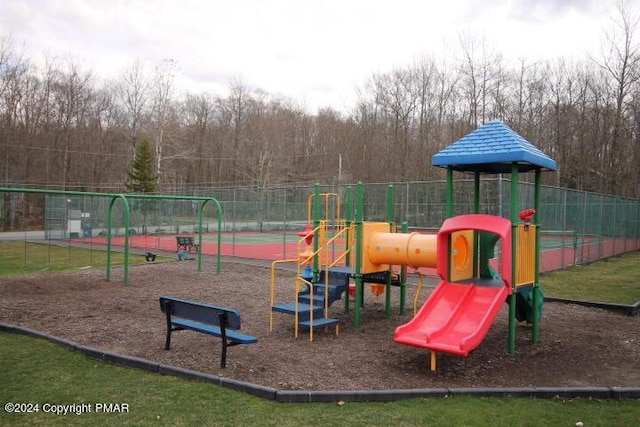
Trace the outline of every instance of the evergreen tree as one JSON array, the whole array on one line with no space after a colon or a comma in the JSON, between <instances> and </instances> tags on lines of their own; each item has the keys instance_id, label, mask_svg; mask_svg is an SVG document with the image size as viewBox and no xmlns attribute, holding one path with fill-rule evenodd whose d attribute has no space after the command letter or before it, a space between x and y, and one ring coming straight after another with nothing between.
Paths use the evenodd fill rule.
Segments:
<instances>
[{"instance_id":1,"label":"evergreen tree","mask_svg":"<svg viewBox=\"0 0 640 427\"><path fill-rule=\"evenodd\" d=\"M136 193L155 193L157 190L157 176L153 174L154 164L154 160L149 141L144 138L138 145L132 165L128 172L129 181L125 184L128 191Z\"/></svg>"},{"instance_id":2,"label":"evergreen tree","mask_svg":"<svg viewBox=\"0 0 640 427\"><path fill-rule=\"evenodd\" d=\"M128 191L135 193L155 193L157 190L157 176L153 173L154 165L154 160L149 141L144 138L137 147L135 156L132 164L128 172L128 182L125 184ZM146 234L148 214L155 212L156 202L155 200L142 199L144 200L133 200L132 209L141 211L143 216L142 223L142 232ZM131 230L135 234L135 228Z\"/></svg>"}]
</instances>

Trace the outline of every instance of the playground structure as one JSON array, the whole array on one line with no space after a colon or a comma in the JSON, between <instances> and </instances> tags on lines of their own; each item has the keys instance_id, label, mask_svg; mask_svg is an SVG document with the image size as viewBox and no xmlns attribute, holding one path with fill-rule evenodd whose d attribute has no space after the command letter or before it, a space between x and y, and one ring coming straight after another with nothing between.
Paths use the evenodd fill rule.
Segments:
<instances>
[{"instance_id":1,"label":"playground structure","mask_svg":"<svg viewBox=\"0 0 640 427\"><path fill-rule=\"evenodd\" d=\"M435 267L441 281L410 322L396 328L394 340L398 343L420 347L431 351L431 369L436 370L436 352L466 356L481 343L505 301L509 304L509 354L515 354L515 334L517 321L528 321L531 325L533 343L538 341L543 298L539 284L540 176L541 170L556 170L555 162L500 121L491 121L432 157L432 165L447 168L447 218L436 235L408 233L406 223L399 234L393 218L393 187L389 188L387 203L387 222L368 222L363 220L362 186L358 184L354 218L351 190L346 191L345 218L328 216L328 202L332 197L336 206L340 206L340 196L336 194L320 194L318 190L309 199L309 217L314 219L301 234L298 259L274 261L272 270L270 330L273 330L273 312L295 315L295 337L300 327L309 328L312 342L314 328L336 325L337 335L339 319L330 316L329 307L349 290L349 280L353 277L355 327L360 327L365 283L383 284L386 288L385 313L390 316L391 286L400 287L400 311L405 309L406 268ZM480 213L480 175L484 174L512 174L510 219ZM453 216L453 171L474 174L474 213ZM293 302L277 303L274 297L274 273L277 263L295 261L297 266ZM522 210L519 204L518 182L520 172L535 172L535 204ZM320 206L324 199L325 216L320 215ZM349 298L345 298L345 311L349 310ZM395 273L392 266L400 266L400 273ZM494 250L498 241L498 255Z\"/></svg>"}]
</instances>

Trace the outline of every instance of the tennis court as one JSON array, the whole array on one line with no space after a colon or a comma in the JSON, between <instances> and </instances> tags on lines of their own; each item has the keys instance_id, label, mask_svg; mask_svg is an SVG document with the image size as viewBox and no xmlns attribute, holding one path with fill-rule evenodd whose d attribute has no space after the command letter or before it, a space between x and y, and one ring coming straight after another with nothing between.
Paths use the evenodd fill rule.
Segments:
<instances>
[{"instance_id":1,"label":"tennis court","mask_svg":"<svg viewBox=\"0 0 640 427\"><path fill-rule=\"evenodd\" d=\"M578 236L572 232L542 232L540 243L540 272L552 271L598 260L628 251L637 242L633 239L624 239L604 238L600 236ZM267 261L296 258L304 244L298 247L299 237L296 232L227 232L221 234L221 248L220 255ZM189 236L198 244L198 234L154 234L142 235L136 234L129 237L130 248L144 252L152 251L178 252L177 236ZM217 255L217 243L218 235L214 233L202 234L202 246L201 250L204 255ZM72 239L72 241L102 245L107 245L106 237L99 237ZM124 246L124 236L112 237L112 246ZM429 274L434 273L433 269L425 269L424 273Z\"/></svg>"},{"instance_id":2,"label":"tennis court","mask_svg":"<svg viewBox=\"0 0 640 427\"><path fill-rule=\"evenodd\" d=\"M297 253L297 243L300 237L293 233L271 233L235 232L235 233L221 233L221 248L220 255L265 260L285 259L295 257ZM178 252L177 241L178 236L192 237L195 243L198 243L198 234L149 234L147 235L129 235L129 244L131 248L146 251L155 251ZM202 253L206 255L217 255L217 245L218 235L214 233L202 234ZM73 239L78 242L107 245L107 240L105 236L89 238ZM124 236L118 236L111 239L112 246L124 246Z\"/></svg>"}]
</instances>

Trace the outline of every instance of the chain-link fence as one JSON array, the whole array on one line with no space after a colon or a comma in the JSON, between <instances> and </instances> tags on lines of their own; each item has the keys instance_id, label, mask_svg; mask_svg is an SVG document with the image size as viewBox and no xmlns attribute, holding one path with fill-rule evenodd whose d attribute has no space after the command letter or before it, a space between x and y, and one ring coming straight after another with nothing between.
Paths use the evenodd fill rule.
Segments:
<instances>
[{"instance_id":1,"label":"chain-link fence","mask_svg":"<svg viewBox=\"0 0 640 427\"><path fill-rule=\"evenodd\" d=\"M109 209L113 198L100 196L52 195L45 195L45 210L44 239L70 239L82 237L87 238L106 235ZM195 233L198 228L198 210L201 202L196 200L177 200L145 199L132 197L130 201L131 208L130 225L130 234L137 235ZM112 236L123 236L125 231L124 212L124 204L117 200L113 205L111 222ZM203 214L203 231L207 233L217 231L217 216L213 206L206 205Z\"/></svg>"},{"instance_id":2,"label":"chain-link fence","mask_svg":"<svg viewBox=\"0 0 640 427\"><path fill-rule=\"evenodd\" d=\"M566 267L640 249L640 201L569 189L543 186L541 190L541 207L542 251L555 251L543 260L542 271ZM68 245L70 241L94 244L97 238L106 235L107 217L113 197L41 194L6 192L0 196L0 217L4 230L13 232L0 234L0 240L15 239ZM227 188L195 192L188 196L215 197L223 207L222 229L232 246L230 254L238 255L235 246L243 243L234 236L247 232L280 235L271 239L284 247L275 253L286 253L291 236L304 228L308 217L309 198L315 191L314 185L263 189L249 188ZM446 183L442 181L424 182L381 183L363 184L363 219L370 221L386 221L389 186L393 186L393 212L396 223L406 222L412 230L437 231L446 217ZM199 201L131 199L130 234L144 237L141 249L157 248L163 236L197 233ZM507 217L510 213L511 183L508 178L483 179L480 184L480 212ZM473 180L456 180L454 184L453 215L473 212ZM123 203L115 201L112 212L112 236L123 236L125 229ZM319 186L320 193L335 193L341 195L341 213L346 212L347 190L355 200L356 186ZM521 182L519 190L519 208L524 209L534 207L534 184ZM203 233L216 233L218 217L212 206L206 206L203 218Z\"/></svg>"},{"instance_id":3,"label":"chain-link fence","mask_svg":"<svg viewBox=\"0 0 640 427\"><path fill-rule=\"evenodd\" d=\"M544 271L590 262L622 253L640 249L640 200L629 199L564 188L541 186L541 209L538 213L541 223L542 251L555 251L544 259L542 267ZM214 195L223 205L225 230L232 232L249 231L276 233L285 233L303 228L307 217L309 196L315 192L314 186L264 189L246 188L222 189L216 190ZM363 184L363 218L370 221L384 221L387 217L388 186L393 185L394 203L394 215L396 223L407 222L410 229L430 231L438 230L446 217L446 182L442 181L424 182L380 183ZM496 178L482 180L480 184L480 213L509 217L511 210L511 179ZM474 180L458 180L454 182L453 215L473 212L474 200ZM534 206L535 185L531 183L519 183L519 209L526 209ZM355 193L355 186L320 186L320 193L335 193L341 195L341 201L345 204L347 187ZM203 192L194 195L204 196L209 194Z\"/></svg>"}]
</instances>

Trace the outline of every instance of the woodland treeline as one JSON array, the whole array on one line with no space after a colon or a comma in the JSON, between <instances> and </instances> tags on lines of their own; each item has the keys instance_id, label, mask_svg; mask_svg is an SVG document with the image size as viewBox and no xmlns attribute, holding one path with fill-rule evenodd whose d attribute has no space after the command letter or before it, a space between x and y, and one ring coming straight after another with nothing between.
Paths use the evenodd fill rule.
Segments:
<instances>
[{"instance_id":1,"label":"woodland treeline","mask_svg":"<svg viewBox=\"0 0 640 427\"><path fill-rule=\"evenodd\" d=\"M261 188L317 182L326 183L381 182L440 179L444 171L429 165L431 156L488 120L498 118L557 161L558 173L543 174L546 184L631 197L640 197L640 48L637 17L620 8L612 21L611 30L603 34L597 55L537 61L526 59L508 61L477 37L461 35L459 45L444 57L424 55L408 64L365 76L357 91L357 101L344 112L327 108L311 113L304 108L303 100L284 99L250 86L238 78L232 79L225 94L186 92L180 89L180 71L178 63L169 59L153 67L134 59L116 79L105 81L70 57L33 61L9 35L0 40L0 185L87 191L123 192L138 143L147 139L153 150L159 192L180 192L238 186Z\"/></svg>"}]
</instances>

